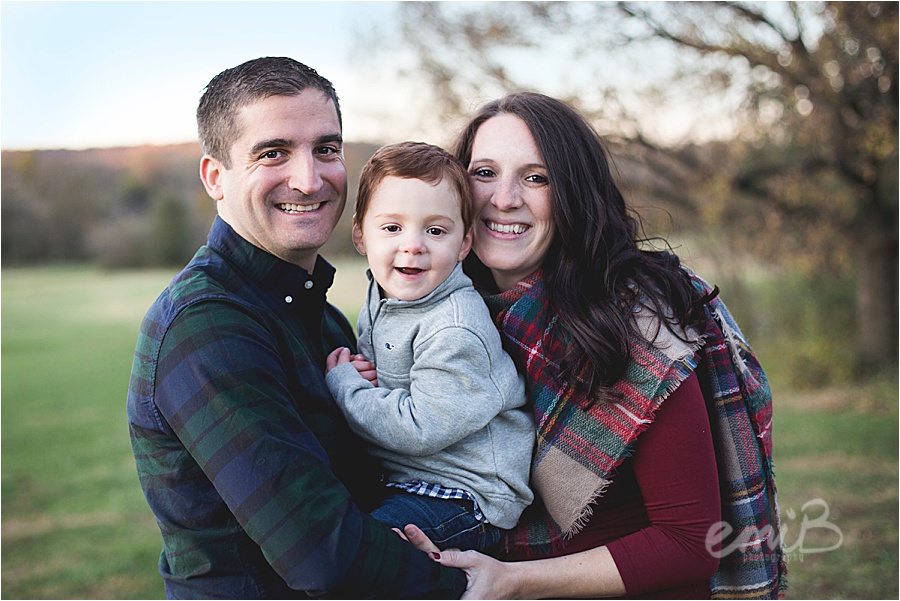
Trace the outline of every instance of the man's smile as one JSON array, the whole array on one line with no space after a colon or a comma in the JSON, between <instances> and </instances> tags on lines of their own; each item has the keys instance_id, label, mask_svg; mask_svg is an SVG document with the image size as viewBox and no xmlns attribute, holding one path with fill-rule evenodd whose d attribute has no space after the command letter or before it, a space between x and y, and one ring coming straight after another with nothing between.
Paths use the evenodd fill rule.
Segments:
<instances>
[{"instance_id":1,"label":"man's smile","mask_svg":"<svg viewBox=\"0 0 900 601\"><path fill-rule=\"evenodd\" d=\"M321 202L310 205L305 205L290 203L281 203L276 206L283 211L290 214L305 213L317 210L322 204Z\"/></svg>"}]
</instances>

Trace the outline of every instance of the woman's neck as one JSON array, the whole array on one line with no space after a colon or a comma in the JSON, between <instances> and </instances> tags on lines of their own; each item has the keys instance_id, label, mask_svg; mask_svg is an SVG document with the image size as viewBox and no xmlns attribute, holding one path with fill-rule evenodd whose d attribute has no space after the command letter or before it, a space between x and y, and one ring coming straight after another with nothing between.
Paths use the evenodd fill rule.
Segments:
<instances>
[{"instance_id":1,"label":"woman's neck","mask_svg":"<svg viewBox=\"0 0 900 601\"><path fill-rule=\"evenodd\" d=\"M492 270L492 272L497 288L500 293L505 292L515 287L515 285L522 279L511 275L498 273Z\"/></svg>"}]
</instances>

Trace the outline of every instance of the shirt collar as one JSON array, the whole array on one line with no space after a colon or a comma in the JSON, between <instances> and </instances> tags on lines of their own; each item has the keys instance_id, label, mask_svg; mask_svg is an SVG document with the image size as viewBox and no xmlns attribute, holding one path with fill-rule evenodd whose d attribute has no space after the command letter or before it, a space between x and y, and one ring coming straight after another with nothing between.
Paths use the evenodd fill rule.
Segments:
<instances>
[{"instance_id":1,"label":"shirt collar","mask_svg":"<svg viewBox=\"0 0 900 601\"><path fill-rule=\"evenodd\" d=\"M285 292L317 291L323 294L334 283L335 268L319 255L312 274L305 269L285 261L255 246L236 233L233 228L217 215L208 236L208 245L224 256L240 271L263 288L279 295Z\"/></svg>"}]
</instances>

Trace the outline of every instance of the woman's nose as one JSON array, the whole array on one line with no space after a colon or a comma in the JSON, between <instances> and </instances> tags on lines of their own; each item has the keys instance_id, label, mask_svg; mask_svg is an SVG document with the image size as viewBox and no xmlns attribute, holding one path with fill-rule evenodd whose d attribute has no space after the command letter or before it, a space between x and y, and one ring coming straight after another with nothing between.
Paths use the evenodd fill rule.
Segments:
<instances>
[{"instance_id":1,"label":"woman's nose","mask_svg":"<svg viewBox=\"0 0 900 601\"><path fill-rule=\"evenodd\" d=\"M522 206L522 192L521 187L516 180L501 179L497 184L491 197L491 203L500 210L511 210Z\"/></svg>"}]
</instances>

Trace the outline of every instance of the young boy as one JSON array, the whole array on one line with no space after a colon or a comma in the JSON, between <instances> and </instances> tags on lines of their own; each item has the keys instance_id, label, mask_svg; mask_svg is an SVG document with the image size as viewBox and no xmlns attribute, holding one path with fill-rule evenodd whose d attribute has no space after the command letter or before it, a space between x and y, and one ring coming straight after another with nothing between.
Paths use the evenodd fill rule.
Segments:
<instances>
[{"instance_id":1,"label":"young boy","mask_svg":"<svg viewBox=\"0 0 900 601\"><path fill-rule=\"evenodd\" d=\"M512 528L533 498L528 482L535 427L525 405L524 384L509 356L502 349L500 337L485 305L459 264L471 248L473 209L467 174L462 165L446 151L428 144L407 142L380 148L362 170L353 225L353 244L369 261L369 288L358 322L360 354L376 363L377 379L373 384L357 371L346 348L336 349L328 356L326 382L354 431L374 445L370 452L381 460L392 495L371 515L394 529L415 523L441 548L484 549L497 543L504 529Z\"/></svg>"}]
</instances>

